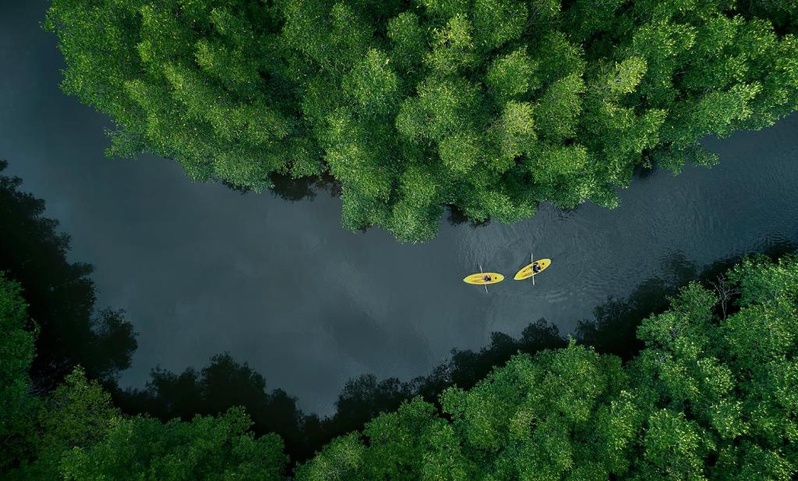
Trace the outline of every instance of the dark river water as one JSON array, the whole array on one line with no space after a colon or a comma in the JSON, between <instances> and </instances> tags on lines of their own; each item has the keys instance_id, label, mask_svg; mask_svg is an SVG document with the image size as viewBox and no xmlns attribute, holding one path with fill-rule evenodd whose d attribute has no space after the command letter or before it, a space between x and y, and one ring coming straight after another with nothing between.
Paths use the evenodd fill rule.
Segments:
<instances>
[{"instance_id":1,"label":"dark river water","mask_svg":"<svg viewBox=\"0 0 798 481\"><path fill-rule=\"evenodd\" d=\"M188 366L202 367L213 354L227 351L266 376L270 388L284 388L306 410L328 414L345 380L365 372L404 380L427 373L454 349L478 348L488 343L492 330L518 335L528 323L544 316L566 334L609 296L625 297L641 281L660 274L669 257L680 254L699 265L785 241L798 241L798 116L794 115L761 132L741 132L726 140L706 139L704 145L720 155L721 164L710 169L687 167L679 177L659 171L620 192L621 206L611 211L588 204L568 214L543 205L535 218L508 226L493 224L476 229L442 222L440 237L424 245L402 245L379 229L356 235L340 228L340 202L322 193L313 200L291 203L269 195L240 195L221 186L190 183L177 163L145 155L135 162L104 159L108 119L58 91L62 61L54 37L38 28L48 2L21 0L0 1L0 157L11 161L6 173L24 178L23 189L47 201L47 215L61 220L61 228L72 236L71 260L95 264L100 307L125 308L139 335L133 366L121 378L122 385L142 385L155 364L178 372ZM552 259L554 264L532 284L510 280L531 254ZM481 266L511 278L485 292L460 280Z\"/></svg>"}]
</instances>

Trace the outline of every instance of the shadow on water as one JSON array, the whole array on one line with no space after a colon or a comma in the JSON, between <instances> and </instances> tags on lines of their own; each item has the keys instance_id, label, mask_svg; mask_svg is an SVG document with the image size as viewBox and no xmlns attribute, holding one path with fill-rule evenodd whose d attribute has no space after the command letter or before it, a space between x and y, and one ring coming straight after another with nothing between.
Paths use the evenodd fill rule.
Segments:
<instances>
[{"instance_id":1,"label":"shadow on water","mask_svg":"<svg viewBox=\"0 0 798 481\"><path fill-rule=\"evenodd\" d=\"M489 218L483 221L474 221L468 218L464 212L455 205L445 205L448 211L447 220L451 226L455 226L465 224L467 223L470 227L475 228L483 227L490 224L492 220ZM570 208L554 207L556 215L559 219L567 219L572 217L577 211L584 206L581 205ZM538 204L538 210L543 205L548 203Z\"/></svg>"},{"instance_id":2,"label":"shadow on water","mask_svg":"<svg viewBox=\"0 0 798 481\"><path fill-rule=\"evenodd\" d=\"M273 186L268 190L274 196L290 202L296 202L306 200L312 201L319 193L324 192L335 198L340 197L342 190L342 184L327 173L317 176L294 178L287 174L273 173L268 176ZM473 228L485 227L491 223L491 218L481 221L471 220L464 211L455 205L449 204L445 206L447 213L446 219L450 225L455 226L466 224ZM253 192L251 188L235 184L222 179L221 184L230 189L243 195ZM573 215L582 205L571 208L557 208L558 214L561 218L567 218ZM647 169L639 166L635 171L635 177L645 178L651 175L656 169Z\"/></svg>"},{"instance_id":3,"label":"shadow on water","mask_svg":"<svg viewBox=\"0 0 798 481\"><path fill-rule=\"evenodd\" d=\"M341 183L328 174L323 174L320 176L311 176L294 178L287 174L273 173L268 176L273 186L268 190L273 195L289 202L295 202L305 200L313 200L319 192L327 192L331 197L336 197L340 196L341 190ZM228 181L223 180L219 182L226 187L243 195L254 191L251 188L235 184Z\"/></svg>"},{"instance_id":4,"label":"shadow on water","mask_svg":"<svg viewBox=\"0 0 798 481\"><path fill-rule=\"evenodd\" d=\"M762 243L756 251L714 261L703 269L697 279L703 283L713 282L731 267L741 262L743 258L750 255L759 254L764 255L773 261L787 254L794 254L798 252L798 243L782 236L778 237Z\"/></svg>"},{"instance_id":5,"label":"shadow on water","mask_svg":"<svg viewBox=\"0 0 798 481\"><path fill-rule=\"evenodd\" d=\"M273 195L287 201L294 202L302 200L313 200L316 195L314 187L319 180L317 177L304 177L296 179L284 174L271 174L270 179L273 185L270 191ZM220 183L230 189L243 195L254 191L251 188L235 184L223 179Z\"/></svg>"},{"instance_id":6,"label":"shadow on water","mask_svg":"<svg viewBox=\"0 0 798 481\"><path fill-rule=\"evenodd\" d=\"M653 175L658 172L657 164L645 165L637 164L633 169L633 178L642 180L647 179L653 176Z\"/></svg>"},{"instance_id":7,"label":"shadow on water","mask_svg":"<svg viewBox=\"0 0 798 481\"><path fill-rule=\"evenodd\" d=\"M625 361L631 359L642 349L643 343L636 338L636 329L649 315L663 313L669 306L668 298L675 295L679 288L698 278L697 268L695 264L687 259L683 253L678 252L668 256L661 266L663 274L647 279L639 284L629 296L623 300L609 297L606 302L593 310L594 319L578 321L576 332L576 337L580 342L594 347L597 352L617 355Z\"/></svg>"},{"instance_id":8,"label":"shadow on water","mask_svg":"<svg viewBox=\"0 0 798 481\"><path fill-rule=\"evenodd\" d=\"M698 281L708 288L717 289L723 282L725 272L738 263L747 255L762 254L774 260L786 254L798 252L798 244L785 238L772 241L764 245L757 251L717 260L699 270L697 265L685 257L683 253L672 254L662 265L663 275L644 280L624 301L610 298L603 304L594 309L594 319L580 321L577 326L576 337L580 342L594 347L597 352L616 355L627 361L637 355L643 347L642 342L637 339L636 332L642 321L650 316L664 312L669 306L668 298L677 294L679 289L692 281Z\"/></svg>"},{"instance_id":9,"label":"shadow on water","mask_svg":"<svg viewBox=\"0 0 798 481\"><path fill-rule=\"evenodd\" d=\"M266 392L266 378L245 364L237 363L227 352L213 357L208 365L199 371L191 367L178 374L158 368L151 370L151 378L144 389L113 389L114 404L128 414L148 414L164 421L176 418L189 422L195 415L220 415L235 406L243 406L253 422L252 430L258 436L271 432L278 433L284 441L286 452L304 459L313 454L302 449L309 444L304 438L303 420L306 416L297 408L296 399L280 389Z\"/></svg>"},{"instance_id":10,"label":"shadow on water","mask_svg":"<svg viewBox=\"0 0 798 481\"><path fill-rule=\"evenodd\" d=\"M273 186L268 191L273 195L287 201L294 202L305 200L313 200L320 192L326 192L332 197L340 197L342 190L341 183L327 173L317 176L294 178L287 174L273 173L268 176ZM476 221L470 219L461 209L454 205L445 205L448 212L447 220L450 225L456 226L468 223L473 228L488 226L492 220ZM221 184L230 189L243 195L253 192L251 188L235 184L222 179ZM576 209L563 210L564 215L568 215Z\"/></svg>"},{"instance_id":11,"label":"shadow on water","mask_svg":"<svg viewBox=\"0 0 798 481\"><path fill-rule=\"evenodd\" d=\"M34 391L40 394L52 391L76 366L81 365L89 377L113 384L121 372L130 366L132 353L137 349L136 335L132 324L127 320L125 311L97 307L96 287L91 277L94 268L91 264L69 261L70 236L58 232L59 221L45 217L45 202L19 189L23 179L1 175L9 163L0 159L0 273L22 285L22 296L28 305L27 312L37 333L35 344L36 353L30 371Z\"/></svg>"},{"instance_id":12,"label":"shadow on water","mask_svg":"<svg viewBox=\"0 0 798 481\"><path fill-rule=\"evenodd\" d=\"M450 225L455 226L467 223L473 228L482 227L486 226L490 224L490 219L483 221L474 221L468 218L464 212L455 205L447 205L448 214L447 219Z\"/></svg>"},{"instance_id":13,"label":"shadow on water","mask_svg":"<svg viewBox=\"0 0 798 481\"><path fill-rule=\"evenodd\" d=\"M271 179L273 186L271 190L274 195L288 201L313 200L316 195L315 185L319 182L319 178L315 177L305 177L294 179L287 175L279 174L272 174Z\"/></svg>"}]
</instances>

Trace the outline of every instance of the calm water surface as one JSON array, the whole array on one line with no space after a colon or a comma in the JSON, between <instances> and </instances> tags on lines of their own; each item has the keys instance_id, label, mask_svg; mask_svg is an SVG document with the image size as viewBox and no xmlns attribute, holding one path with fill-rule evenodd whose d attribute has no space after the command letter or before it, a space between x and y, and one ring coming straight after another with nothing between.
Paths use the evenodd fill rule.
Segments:
<instances>
[{"instance_id":1,"label":"calm water surface","mask_svg":"<svg viewBox=\"0 0 798 481\"><path fill-rule=\"evenodd\" d=\"M63 65L53 36L37 28L48 2L0 1L0 157L12 162L7 173L24 177L24 188L47 201L48 215L59 219L64 230L72 235L72 260L94 263L100 307L124 308L140 335L133 366L122 378L122 384L142 385L156 363L172 371L205 364L212 354L228 351L266 376L270 388L280 387L299 398L301 408L328 414L345 379L364 373L406 379L427 373L454 348L479 348L488 342L492 330L518 335L528 323L544 316L567 333L610 295L624 297L641 281L662 273L663 262L679 252L698 264L798 238L798 118L795 114L769 129L757 133L742 132L726 140L707 139L704 145L720 155L721 164L711 169L688 167L678 178L661 171L621 191L621 207L611 211L588 204L569 214L543 205L535 218L511 226L453 227L442 221L440 237L426 245L398 245L389 234L376 230L354 235L339 228L340 202L321 193L315 200L290 203L267 194L241 196L221 186L190 183L177 163L145 155L136 162L104 159L106 118L60 93L57 87ZM536 285L509 280L490 288L489 293L460 281L481 266L511 277L531 254L553 258L553 265L539 277Z\"/></svg>"}]
</instances>

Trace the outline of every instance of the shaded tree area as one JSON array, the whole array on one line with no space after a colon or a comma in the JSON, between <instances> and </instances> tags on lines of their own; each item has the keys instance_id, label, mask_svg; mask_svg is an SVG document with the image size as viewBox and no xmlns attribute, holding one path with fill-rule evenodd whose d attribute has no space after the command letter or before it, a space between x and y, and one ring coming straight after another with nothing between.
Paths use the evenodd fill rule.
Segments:
<instances>
[{"instance_id":1,"label":"shaded tree area","mask_svg":"<svg viewBox=\"0 0 798 481\"><path fill-rule=\"evenodd\" d=\"M678 290L689 282L700 278L696 266L680 253L676 253L663 262L663 275L649 278L639 284L627 298L622 300L609 297L605 303L595 308L593 312L594 318L590 320L583 320L578 323L575 334L580 343L591 346L599 353L618 355L622 360L627 361L637 355L643 347L643 343L637 336L637 330L643 320L654 314L660 314L669 307L669 298L677 294Z\"/></svg>"},{"instance_id":2,"label":"shaded tree area","mask_svg":"<svg viewBox=\"0 0 798 481\"><path fill-rule=\"evenodd\" d=\"M283 479L288 465L281 438L273 433L256 437L249 429L253 422L241 409L221 410L216 417L186 416L186 423L175 419L165 424L151 418L125 416L113 403L108 390L116 390L116 374L130 365L130 357L136 346L134 334L122 311L96 310L94 285L89 277L91 265L68 262L69 236L56 233L57 221L44 217L44 201L17 190L22 180L0 175L0 301L0 469L3 479L17 480L152 479ZM272 395L272 407L294 403L284 393ZM242 393L232 399L211 399L212 404L242 405ZM209 375L216 385L225 386L225 380ZM1 161L0 172L8 165Z\"/></svg>"},{"instance_id":3,"label":"shaded tree area","mask_svg":"<svg viewBox=\"0 0 798 481\"><path fill-rule=\"evenodd\" d=\"M116 420L101 440L84 448L73 449L65 453L60 463L60 470L66 480L103 479L177 479L182 480L205 479L241 479L261 481L282 481L286 479L286 457L282 452L282 443L278 436L269 434L256 438L248 429L252 423L242 409L233 409L218 416L196 416L189 422L174 420L165 423L146 417L123 418Z\"/></svg>"},{"instance_id":4,"label":"shaded tree area","mask_svg":"<svg viewBox=\"0 0 798 481\"><path fill-rule=\"evenodd\" d=\"M745 255L739 255L717 260L701 269L681 253L676 253L663 262L663 275L647 279L637 286L627 298L622 300L610 298L603 304L594 308L592 320L582 320L577 325L575 336L580 343L593 347L597 352L617 355L625 362L636 356L645 345L637 336L637 331L643 320L654 314L660 314L669 307L669 299L677 294L679 290L690 282L697 281L706 288L714 291L719 297L718 314L725 316L735 311L734 302L740 292L728 286L725 272L743 261ZM746 255L762 255L774 261L785 255L798 252L798 245L788 240L778 240L770 244L762 246L761 252L752 252Z\"/></svg>"},{"instance_id":5,"label":"shaded tree area","mask_svg":"<svg viewBox=\"0 0 798 481\"><path fill-rule=\"evenodd\" d=\"M145 389L114 390L114 404L127 414L148 414L165 422L176 417L187 421L198 415L218 415L235 406L242 406L253 422L252 431L257 435L276 433L285 441L285 449L293 464L305 461L334 438L363 428L367 422L379 414L394 411L403 403L420 395L431 402L437 402L438 397L446 388L456 385L462 388L470 388L497 366L502 365L519 352L534 354L542 350L563 347L568 342L560 336L556 327L541 319L527 327L519 339L500 333L492 333L492 343L478 352L453 350L451 358L428 375L404 382L396 378L379 380L371 373L348 380L337 398L335 414L322 418L314 414L306 414L296 407L296 399L279 389L267 393L265 378L245 364L238 363L228 354L214 356L209 365L198 371L190 367L179 374L159 369L154 369Z\"/></svg>"},{"instance_id":6,"label":"shaded tree area","mask_svg":"<svg viewBox=\"0 0 798 481\"><path fill-rule=\"evenodd\" d=\"M42 471L47 471L44 465L52 466L55 462L53 453L61 451L68 444L78 444L93 439L96 435L80 428L84 421L91 424L91 402L70 403L80 396L67 386L83 383L81 388L86 386L84 372L79 368L72 374L66 376L64 385L57 387L47 396L34 394L33 382L30 376L30 370L34 360L35 323L28 315L28 305L22 295L22 285L9 279L0 271L0 375L0 471L6 476L11 468L25 467L30 460L41 460ZM26 476L32 479L43 479L43 476ZM100 426L92 425L92 430L101 430Z\"/></svg>"},{"instance_id":7,"label":"shaded tree area","mask_svg":"<svg viewBox=\"0 0 798 481\"><path fill-rule=\"evenodd\" d=\"M273 433L256 439L248 429L251 423L242 410L231 410L216 417L193 417L190 422L172 421L166 424L145 417L124 417L112 403L110 395L95 381L87 380L85 371L79 367L70 372L57 387L45 395L35 393L29 372L34 362L34 334L30 328L34 322L29 316L21 285L0 273L0 361L0 474L7 480L164 479L217 479L236 477L240 479L284 480L287 458L282 452L282 441Z\"/></svg>"},{"instance_id":8,"label":"shaded tree area","mask_svg":"<svg viewBox=\"0 0 798 481\"><path fill-rule=\"evenodd\" d=\"M798 34L798 4L789 0L761 0L757 1L743 0L739 0L738 3L741 13L748 19L755 18L766 18L771 20L777 32L781 34Z\"/></svg>"},{"instance_id":9,"label":"shaded tree area","mask_svg":"<svg viewBox=\"0 0 798 481\"><path fill-rule=\"evenodd\" d=\"M340 196L341 192L341 185L333 177L326 173L316 176L306 176L298 178L294 178L287 174L281 173L272 173L269 177L271 185L270 190L273 195L287 201L294 202L302 200L313 200L320 191L325 191L335 197ZM230 189L243 194L253 192L253 189L223 180L220 182Z\"/></svg>"},{"instance_id":10,"label":"shaded tree area","mask_svg":"<svg viewBox=\"0 0 798 481\"><path fill-rule=\"evenodd\" d=\"M542 319L528 325L523 331L520 338L516 339L507 334L499 332L491 332L491 344L477 351L452 349L450 360L435 368L430 375L412 380L415 393L422 396L429 402L435 402L445 389L455 385L463 389L469 389L486 376L493 368L502 366L514 355L518 353L534 354L543 350L560 348L567 345L567 340L561 336L557 327Z\"/></svg>"},{"instance_id":11,"label":"shaded tree area","mask_svg":"<svg viewBox=\"0 0 798 481\"><path fill-rule=\"evenodd\" d=\"M78 365L82 366L89 378L113 381L118 372L129 366L131 355L137 346L132 326L126 319L124 311L107 308L99 311L96 306L95 285L89 276L93 268L89 264L68 262L69 235L57 232L58 222L44 216L45 205L42 200L18 190L22 179L0 175L0 252L0 271L5 271L8 278L18 282L22 288L21 294L28 306L28 311L36 326L36 355L30 373L36 391L49 392ZM7 161L0 161L0 173L7 167Z\"/></svg>"},{"instance_id":12,"label":"shaded tree area","mask_svg":"<svg viewBox=\"0 0 798 481\"><path fill-rule=\"evenodd\" d=\"M296 469L296 480L450 479L687 480L764 479L790 481L798 474L798 323L798 256L785 256L774 262L763 256L747 258L725 274L727 285L738 292L734 312L718 315L721 295L694 282L680 289L665 312L645 318L637 332L645 347L625 365L617 356L602 354L571 341L566 348L543 351L535 355L519 354L468 390L452 387L442 393L439 407L417 398L369 422L363 431L336 438L312 459Z\"/></svg>"},{"instance_id":13,"label":"shaded tree area","mask_svg":"<svg viewBox=\"0 0 798 481\"><path fill-rule=\"evenodd\" d=\"M0 270L0 472L4 471L18 462L25 454L29 446L32 418L36 408L35 398L29 396L30 381L29 370L34 357L34 336L27 313L27 305L21 295L21 285L8 279Z\"/></svg>"},{"instance_id":14,"label":"shaded tree area","mask_svg":"<svg viewBox=\"0 0 798 481\"><path fill-rule=\"evenodd\" d=\"M92 479L244 479L277 481L285 479L287 460L279 435L269 434L256 438L249 430L251 421L240 407L214 416L196 416L187 422L174 419L165 423L146 416L125 416L112 404L111 397L97 382L87 380L83 369L77 368L50 394L42 397L28 396L29 402L35 406L23 436L26 450L12 469L3 473L3 479L24 481L62 479L72 481Z\"/></svg>"},{"instance_id":15,"label":"shaded tree area","mask_svg":"<svg viewBox=\"0 0 798 481\"><path fill-rule=\"evenodd\" d=\"M588 200L610 208L618 203L616 189L630 184L635 169L658 166L678 172L686 162L708 166L718 159L697 144L706 135L724 137L739 129L761 129L798 107L798 75L795 1L783 0L748 1L594 0L420 0L409 2L394 0L283 0L265 3L252 0L151 2L143 0L54 0L45 27L56 34L67 65L62 89L111 116L117 125L108 154L128 156L147 151L178 160L193 180L221 180L238 189L271 189L290 200L312 195L312 179L331 180L340 192L343 225L353 231L379 225L403 241L420 242L434 237L444 208L477 224L492 219L506 223L533 216L542 201L570 209Z\"/></svg>"},{"instance_id":16,"label":"shaded tree area","mask_svg":"<svg viewBox=\"0 0 798 481\"><path fill-rule=\"evenodd\" d=\"M308 450L305 431L306 415L296 407L296 399L280 389L267 392L265 378L245 364L238 363L228 354L220 354L213 357L208 365L199 371L189 368L179 374L160 369L153 370L145 389L114 390L113 395L115 404L124 412L130 414L146 413L165 422L175 418L189 421L198 415L215 416L222 414L234 407L243 407L252 424L252 432L258 437L274 432L285 442L285 450L291 457L306 458L313 453Z\"/></svg>"},{"instance_id":17,"label":"shaded tree area","mask_svg":"<svg viewBox=\"0 0 798 481\"><path fill-rule=\"evenodd\" d=\"M520 352L532 354L547 349L552 349L565 346L568 342L560 336L557 327L542 319L527 326L518 340L499 331L491 333L491 344L477 351L452 349L449 360L434 368L430 375L417 377L408 382L402 382L396 378L389 378L378 382L374 375L366 374L347 382L336 403L336 412L328 422L334 431L342 434L362 427L365 422L379 413L395 410L402 402L421 395L429 402L437 402L438 397L445 389L454 385L467 389L473 386L482 379L495 367L501 366L509 360L511 356Z\"/></svg>"}]
</instances>

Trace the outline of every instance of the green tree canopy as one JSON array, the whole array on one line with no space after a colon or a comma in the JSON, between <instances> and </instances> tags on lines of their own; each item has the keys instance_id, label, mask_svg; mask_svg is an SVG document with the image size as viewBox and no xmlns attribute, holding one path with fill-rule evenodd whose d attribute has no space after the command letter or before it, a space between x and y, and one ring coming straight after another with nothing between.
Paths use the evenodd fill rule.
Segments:
<instances>
[{"instance_id":1,"label":"green tree canopy","mask_svg":"<svg viewBox=\"0 0 798 481\"><path fill-rule=\"evenodd\" d=\"M263 189L273 187L276 178L329 175L341 186L344 226L355 231L377 224L407 242L434 238L444 206L449 206L476 223L492 219L507 223L532 216L541 201L569 208L589 200L609 207L617 204L616 188L629 185L634 167L656 163L678 172L686 161L704 165L718 160L698 147L700 137L765 127L798 107L798 39L795 35L798 10L789 2L630 0L521 1L513 0L341 0L279 0L271 3L251 0L153 2L142 0L53 0L45 26L56 34L67 64L63 89L111 116L116 124L110 155L151 152L178 160L194 180L220 180L239 188Z\"/></svg>"},{"instance_id":2,"label":"green tree canopy","mask_svg":"<svg viewBox=\"0 0 798 481\"><path fill-rule=\"evenodd\" d=\"M116 418L102 440L86 448L76 448L64 454L60 469L64 480L105 479L182 480L206 479L211 480L246 479L251 480L282 480L286 459L282 452L282 442L277 435L267 435L256 439L247 430L251 422L240 408L216 417L197 417L190 422L174 420L164 424L157 420L142 417Z\"/></svg>"},{"instance_id":3,"label":"green tree canopy","mask_svg":"<svg viewBox=\"0 0 798 481\"><path fill-rule=\"evenodd\" d=\"M27 393L26 401L36 406L28 426L26 452L20 458L20 468L10 473L11 479L27 480L32 479L54 479L59 477L62 456L71 449L88 447L100 441L107 434L113 422L120 414L119 410L112 405L111 398L96 381L87 380L84 370L79 367L64 378L63 383L45 397L38 397Z\"/></svg>"}]
</instances>

